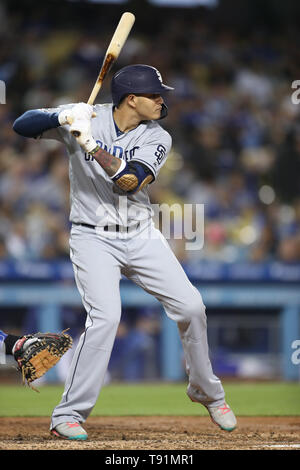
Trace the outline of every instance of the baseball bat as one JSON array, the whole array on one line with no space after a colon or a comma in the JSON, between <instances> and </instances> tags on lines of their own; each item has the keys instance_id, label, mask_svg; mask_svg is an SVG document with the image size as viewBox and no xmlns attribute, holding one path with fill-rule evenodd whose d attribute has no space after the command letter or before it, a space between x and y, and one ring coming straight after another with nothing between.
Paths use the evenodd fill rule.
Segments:
<instances>
[{"instance_id":1,"label":"baseball bat","mask_svg":"<svg viewBox=\"0 0 300 470\"><path fill-rule=\"evenodd\" d=\"M93 105L96 98L102 86L103 81L113 64L117 59L125 43L135 21L135 16L129 12L125 12L121 17L110 43L106 51L104 59L99 73L87 103ZM80 134L76 130L71 133L77 138Z\"/></svg>"}]
</instances>

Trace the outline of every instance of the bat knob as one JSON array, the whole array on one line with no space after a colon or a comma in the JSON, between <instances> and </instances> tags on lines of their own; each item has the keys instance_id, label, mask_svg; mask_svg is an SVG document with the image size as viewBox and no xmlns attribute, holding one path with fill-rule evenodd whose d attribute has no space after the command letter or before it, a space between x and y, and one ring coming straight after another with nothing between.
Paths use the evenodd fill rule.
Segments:
<instances>
[{"instance_id":1,"label":"bat knob","mask_svg":"<svg viewBox=\"0 0 300 470\"><path fill-rule=\"evenodd\" d=\"M80 132L78 131L73 131L71 132L72 134L75 138L80 136Z\"/></svg>"}]
</instances>

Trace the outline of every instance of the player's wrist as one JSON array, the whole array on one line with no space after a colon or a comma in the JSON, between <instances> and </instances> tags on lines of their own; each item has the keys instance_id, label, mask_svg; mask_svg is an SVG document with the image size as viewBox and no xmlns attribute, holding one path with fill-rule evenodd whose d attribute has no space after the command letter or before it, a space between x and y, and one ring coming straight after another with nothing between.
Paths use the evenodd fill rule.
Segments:
<instances>
[{"instance_id":1,"label":"player's wrist","mask_svg":"<svg viewBox=\"0 0 300 470\"><path fill-rule=\"evenodd\" d=\"M88 153L93 156L94 155L102 148L96 143L96 146Z\"/></svg>"},{"instance_id":2,"label":"player's wrist","mask_svg":"<svg viewBox=\"0 0 300 470\"><path fill-rule=\"evenodd\" d=\"M94 154L98 151L100 147L99 146L92 136L91 137L87 137L85 141L81 144L80 144L83 149L88 153L93 155Z\"/></svg>"},{"instance_id":3,"label":"player's wrist","mask_svg":"<svg viewBox=\"0 0 300 470\"><path fill-rule=\"evenodd\" d=\"M115 173L115 174L109 177L113 180L125 169L127 164L126 161L122 160L120 160L120 165L118 169Z\"/></svg>"},{"instance_id":4,"label":"player's wrist","mask_svg":"<svg viewBox=\"0 0 300 470\"><path fill-rule=\"evenodd\" d=\"M14 353L14 349L18 341L20 340L21 336L20 336L9 334L8 336L7 334L4 340L4 341L6 349L6 353L7 355L11 355Z\"/></svg>"}]
</instances>

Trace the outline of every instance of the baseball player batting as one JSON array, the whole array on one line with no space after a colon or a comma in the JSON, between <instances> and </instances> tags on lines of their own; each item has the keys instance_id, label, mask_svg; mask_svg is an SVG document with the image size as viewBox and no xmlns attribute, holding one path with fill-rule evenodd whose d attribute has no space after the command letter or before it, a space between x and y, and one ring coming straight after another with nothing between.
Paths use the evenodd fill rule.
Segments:
<instances>
[{"instance_id":1,"label":"baseball player batting","mask_svg":"<svg viewBox=\"0 0 300 470\"><path fill-rule=\"evenodd\" d=\"M15 131L25 137L55 139L65 144L69 157L71 211L70 256L73 265L75 278L87 315L85 328L75 352L61 401L53 411L50 428L52 434L65 439L86 440L88 435L82 426L93 409L104 381L121 314L121 305L119 285L122 274L159 300L169 318L177 323L185 357L188 380L187 394L192 401L198 402L206 407L214 423L224 430L231 431L236 427L236 419L233 412L226 402L221 380L215 376L209 359L205 308L199 291L192 285L161 232L154 226L151 206L147 190L148 184L154 184L171 148L171 136L160 126L159 121L167 116L168 110L164 100L164 95L174 89L165 85L158 70L150 65L137 64L124 67L113 76L111 84L112 103L91 105L82 103L65 105L51 109L29 110L17 119L13 126Z\"/></svg>"}]
</instances>

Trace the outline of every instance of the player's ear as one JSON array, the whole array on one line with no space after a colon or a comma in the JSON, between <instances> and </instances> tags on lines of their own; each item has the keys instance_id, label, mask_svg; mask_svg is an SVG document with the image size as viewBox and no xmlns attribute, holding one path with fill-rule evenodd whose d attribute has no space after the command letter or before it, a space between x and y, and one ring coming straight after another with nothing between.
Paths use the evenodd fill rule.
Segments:
<instances>
[{"instance_id":1,"label":"player's ear","mask_svg":"<svg viewBox=\"0 0 300 470\"><path fill-rule=\"evenodd\" d=\"M129 94L126 99L127 99L127 103L130 107L135 108L136 108L136 97L137 99L136 95L132 94Z\"/></svg>"}]
</instances>

